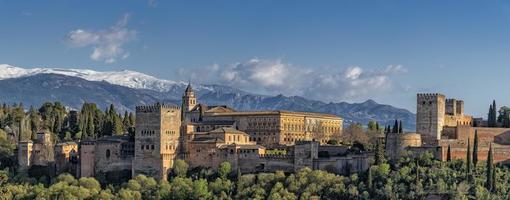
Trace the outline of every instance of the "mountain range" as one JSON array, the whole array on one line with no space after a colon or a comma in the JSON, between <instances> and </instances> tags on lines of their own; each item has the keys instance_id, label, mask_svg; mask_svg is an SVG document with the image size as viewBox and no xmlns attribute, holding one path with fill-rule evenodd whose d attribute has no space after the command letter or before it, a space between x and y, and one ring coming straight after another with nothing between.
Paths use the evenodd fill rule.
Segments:
<instances>
[{"instance_id":1,"label":"mountain range","mask_svg":"<svg viewBox=\"0 0 510 200\"><path fill-rule=\"evenodd\" d=\"M0 102L12 103L21 102L26 106L38 106L47 101L59 101L73 109L79 109L84 102L94 102L100 107L106 108L109 104L113 104L120 110L132 111L136 105L151 104L158 102L165 102L179 105L182 94L188 84L185 82L160 79L140 72L126 70L120 71L100 72L92 70L77 69L39 68L27 69L8 65L0 64ZM278 95L274 96L258 94L227 86L210 84L196 84L192 86L196 92L199 101L209 105L227 105L238 110L272 110L279 109L284 110L317 112L333 114L343 117L346 124L359 122L365 125L370 120L375 120L382 124L392 124L393 119L401 119L405 125L406 130L415 130L415 115L407 110L387 105L379 104L371 99L361 103L326 103L321 101L311 100L298 96L290 96Z\"/></svg>"}]
</instances>

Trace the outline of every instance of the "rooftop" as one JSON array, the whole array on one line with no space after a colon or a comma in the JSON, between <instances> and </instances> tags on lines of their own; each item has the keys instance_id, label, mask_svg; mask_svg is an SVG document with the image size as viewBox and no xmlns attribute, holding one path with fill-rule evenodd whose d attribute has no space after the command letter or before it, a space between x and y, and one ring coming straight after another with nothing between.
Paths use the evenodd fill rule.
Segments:
<instances>
[{"instance_id":1,"label":"rooftop","mask_svg":"<svg viewBox=\"0 0 510 200\"><path fill-rule=\"evenodd\" d=\"M266 111L242 111L226 112L222 112L218 113L212 112L209 114L212 116L229 116L236 115L240 116L253 115L279 115L283 114L290 115L298 115L305 116L318 117L335 118L339 118L341 117L335 115L322 113L304 112L293 111L281 110L270 110Z\"/></svg>"}]
</instances>

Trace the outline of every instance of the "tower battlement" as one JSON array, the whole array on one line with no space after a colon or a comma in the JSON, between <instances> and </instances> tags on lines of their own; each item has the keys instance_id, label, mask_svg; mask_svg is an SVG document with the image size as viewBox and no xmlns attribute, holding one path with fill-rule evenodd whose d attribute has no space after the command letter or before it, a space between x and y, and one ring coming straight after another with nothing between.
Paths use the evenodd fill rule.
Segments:
<instances>
[{"instance_id":1,"label":"tower battlement","mask_svg":"<svg viewBox=\"0 0 510 200\"><path fill-rule=\"evenodd\" d=\"M455 99L446 99L446 103L455 103L458 101Z\"/></svg>"},{"instance_id":2,"label":"tower battlement","mask_svg":"<svg viewBox=\"0 0 510 200\"><path fill-rule=\"evenodd\" d=\"M162 110L160 109L165 109L180 110L181 108L177 106L173 105L162 104L158 102L159 103L157 103L153 105L148 105L136 106L136 112L158 112Z\"/></svg>"},{"instance_id":3,"label":"tower battlement","mask_svg":"<svg viewBox=\"0 0 510 200\"><path fill-rule=\"evenodd\" d=\"M441 98L445 98L445 95L438 93L418 93L417 96L418 99L434 99L439 97Z\"/></svg>"}]
</instances>

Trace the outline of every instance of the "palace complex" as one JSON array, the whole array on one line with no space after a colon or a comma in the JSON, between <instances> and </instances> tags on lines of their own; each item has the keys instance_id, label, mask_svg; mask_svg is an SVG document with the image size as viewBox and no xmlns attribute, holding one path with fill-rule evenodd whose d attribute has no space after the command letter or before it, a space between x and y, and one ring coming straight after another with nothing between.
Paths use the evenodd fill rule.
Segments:
<instances>
[{"instance_id":1,"label":"palace complex","mask_svg":"<svg viewBox=\"0 0 510 200\"><path fill-rule=\"evenodd\" d=\"M270 172L281 170L285 172L294 172L302 168L320 169L340 174L346 174L366 170L373 159L373 153L353 150L348 146L328 145L328 141L341 140L343 119L337 116L326 114L277 110L263 111L237 111L224 105L211 106L199 103L190 84L183 93L181 106L161 104L137 106L134 135L107 136L96 139L54 144L49 132L38 133L36 140L18 141L18 161L21 171L34 166L47 167L52 174L68 172L80 177L98 177L111 182L126 180L134 176L141 174L165 180L171 172L175 161L179 159L186 161L191 167L216 168L223 162L230 162L233 169L245 173ZM438 160L446 160L449 148L451 159L466 159L468 141L472 148L476 132L478 137L478 152L479 160L486 160L490 144L493 146L495 162L507 162L510 157L510 128L487 127L485 121L473 117L464 113L464 104L463 100L447 99L443 94L417 94L416 133L387 133L384 138L387 158L393 160L426 152L432 152Z\"/></svg>"},{"instance_id":2,"label":"palace complex","mask_svg":"<svg viewBox=\"0 0 510 200\"><path fill-rule=\"evenodd\" d=\"M20 142L18 156L20 166L25 168L31 166L39 159L33 154L39 146L59 147L47 150L59 155L57 160L45 159L55 164L56 169L69 171L80 177L101 177L114 180L123 177L130 177L142 174L166 180L176 159L182 159L192 167L216 168L221 162L229 161L233 168L245 173L266 172L280 170L291 172L307 167L313 169L326 169L333 172L342 173L366 170L369 165L370 156L366 153L351 153L348 147L327 145L328 141L339 140L342 133L343 119L337 116L326 114L277 110L265 111L237 111L224 105L212 106L199 103L190 84L183 94L181 107L162 104L136 106L136 120L134 137L126 136L115 136L103 137L96 140L87 140L76 143L65 143L54 145L43 139L35 143L31 141Z\"/></svg>"}]
</instances>

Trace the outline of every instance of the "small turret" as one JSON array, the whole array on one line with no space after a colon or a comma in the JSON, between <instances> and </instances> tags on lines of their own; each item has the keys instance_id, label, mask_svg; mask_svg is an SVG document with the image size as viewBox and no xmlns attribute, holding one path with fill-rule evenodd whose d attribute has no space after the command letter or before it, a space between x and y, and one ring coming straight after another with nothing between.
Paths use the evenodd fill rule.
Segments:
<instances>
[{"instance_id":1,"label":"small turret","mask_svg":"<svg viewBox=\"0 0 510 200\"><path fill-rule=\"evenodd\" d=\"M188 112L192 110L196 105L196 99L195 94L192 88L191 83L189 83L188 86L187 86L183 96L182 97L182 110L181 119L184 120L186 119L186 112Z\"/></svg>"}]
</instances>

